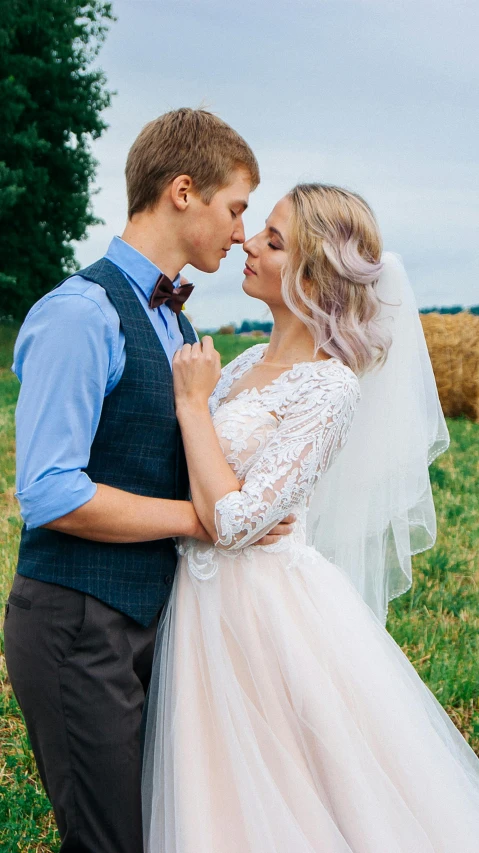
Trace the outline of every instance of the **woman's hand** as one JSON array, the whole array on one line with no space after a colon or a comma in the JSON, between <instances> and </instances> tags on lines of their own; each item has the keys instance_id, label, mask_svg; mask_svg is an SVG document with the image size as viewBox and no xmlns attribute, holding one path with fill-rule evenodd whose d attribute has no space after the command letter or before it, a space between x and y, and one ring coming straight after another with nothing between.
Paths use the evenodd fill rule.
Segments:
<instances>
[{"instance_id":1,"label":"woman's hand","mask_svg":"<svg viewBox=\"0 0 479 853\"><path fill-rule=\"evenodd\" d=\"M214 348L213 341L210 336L204 336L202 341L193 345L186 344L175 353L172 364L176 410L179 415L183 410L205 406L220 377L221 368L220 355Z\"/></svg>"}]
</instances>

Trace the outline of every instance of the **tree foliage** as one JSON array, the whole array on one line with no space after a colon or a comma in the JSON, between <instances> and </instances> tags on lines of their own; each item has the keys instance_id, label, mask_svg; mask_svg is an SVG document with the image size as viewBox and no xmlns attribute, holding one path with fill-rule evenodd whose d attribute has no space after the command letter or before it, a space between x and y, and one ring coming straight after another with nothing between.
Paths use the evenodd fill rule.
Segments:
<instances>
[{"instance_id":1,"label":"tree foliage","mask_svg":"<svg viewBox=\"0 0 479 853\"><path fill-rule=\"evenodd\" d=\"M70 272L77 268L71 241L84 239L87 228L99 221L94 217L90 199L96 164L90 146L91 140L99 137L107 126L101 115L112 99L103 72L93 64L113 18L111 4L102 0L0 0L0 304L0 315L22 319L32 303Z\"/></svg>"},{"instance_id":2,"label":"tree foliage","mask_svg":"<svg viewBox=\"0 0 479 853\"><path fill-rule=\"evenodd\" d=\"M479 315L479 306L473 306L467 307L456 305L457 306L452 306L424 308L420 309L421 314L437 313L442 314L450 314L454 315L466 311L475 315Z\"/></svg>"},{"instance_id":3,"label":"tree foliage","mask_svg":"<svg viewBox=\"0 0 479 853\"><path fill-rule=\"evenodd\" d=\"M236 328L236 333L249 333L253 331L262 331L266 335L271 334L273 324L272 321L243 320L240 326Z\"/></svg>"}]
</instances>

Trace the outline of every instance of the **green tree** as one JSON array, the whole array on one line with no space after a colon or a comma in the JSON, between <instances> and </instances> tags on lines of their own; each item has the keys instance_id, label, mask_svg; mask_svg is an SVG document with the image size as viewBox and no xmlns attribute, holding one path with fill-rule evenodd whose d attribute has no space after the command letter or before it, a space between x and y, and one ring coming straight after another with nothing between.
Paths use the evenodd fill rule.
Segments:
<instances>
[{"instance_id":1,"label":"green tree","mask_svg":"<svg viewBox=\"0 0 479 853\"><path fill-rule=\"evenodd\" d=\"M97 164L91 153L91 140L99 137L107 126L100 114L112 100L103 71L93 65L113 16L111 4L102 0L0 0L0 315L22 319L32 304L64 276L78 268L71 241L84 239L88 227L97 223L91 204L91 187Z\"/></svg>"}]
</instances>

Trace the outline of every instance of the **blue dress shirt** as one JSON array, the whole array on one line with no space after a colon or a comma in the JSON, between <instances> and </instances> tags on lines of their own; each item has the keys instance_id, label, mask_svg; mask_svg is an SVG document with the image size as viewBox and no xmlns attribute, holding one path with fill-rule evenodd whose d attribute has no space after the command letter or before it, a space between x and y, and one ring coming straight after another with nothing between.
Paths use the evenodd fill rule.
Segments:
<instances>
[{"instance_id":1,"label":"blue dress shirt","mask_svg":"<svg viewBox=\"0 0 479 853\"><path fill-rule=\"evenodd\" d=\"M17 473L16 494L27 530L41 526L78 508L93 497L97 487L82 469L88 465L91 446L98 426L104 398L115 388L122 375L126 358L124 337L117 312L101 286L75 275L38 301L29 312L21 328L15 345L13 370L22 383L16 413L17 441ZM184 342L175 313L165 305L150 310L148 302L161 270L121 238L114 237L105 256L122 271L137 295L154 328L171 364L174 353ZM180 280L179 274L173 283L176 287Z\"/></svg>"}]
</instances>

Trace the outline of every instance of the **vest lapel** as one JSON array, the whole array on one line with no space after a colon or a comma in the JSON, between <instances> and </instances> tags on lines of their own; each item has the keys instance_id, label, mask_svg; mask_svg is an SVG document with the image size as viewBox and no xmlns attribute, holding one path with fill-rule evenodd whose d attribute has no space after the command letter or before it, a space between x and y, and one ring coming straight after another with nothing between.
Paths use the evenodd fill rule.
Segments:
<instances>
[{"instance_id":1,"label":"vest lapel","mask_svg":"<svg viewBox=\"0 0 479 853\"><path fill-rule=\"evenodd\" d=\"M186 317L183 311L181 311L178 317L178 321L181 333L182 333L185 343L193 344L196 342L196 338L193 327Z\"/></svg>"}]
</instances>

